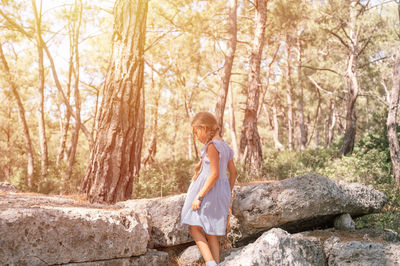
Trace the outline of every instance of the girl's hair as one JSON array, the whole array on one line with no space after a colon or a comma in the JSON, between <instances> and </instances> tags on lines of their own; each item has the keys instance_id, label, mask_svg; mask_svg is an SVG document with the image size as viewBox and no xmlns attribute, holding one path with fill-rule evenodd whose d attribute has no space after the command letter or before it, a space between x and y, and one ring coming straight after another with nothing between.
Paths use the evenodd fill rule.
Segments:
<instances>
[{"instance_id":1,"label":"girl's hair","mask_svg":"<svg viewBox=\"0 0 400 266\"><path fill-rule=\"evenodd\" d=\"M214 115L208 112L198 112L194 117L191 123L192 127L201 126L205 126L210 132L210 136L208 141L211 141L213 137L220 134L220 128L219 128L217 120Z\"/></svg>"}]
</instances>

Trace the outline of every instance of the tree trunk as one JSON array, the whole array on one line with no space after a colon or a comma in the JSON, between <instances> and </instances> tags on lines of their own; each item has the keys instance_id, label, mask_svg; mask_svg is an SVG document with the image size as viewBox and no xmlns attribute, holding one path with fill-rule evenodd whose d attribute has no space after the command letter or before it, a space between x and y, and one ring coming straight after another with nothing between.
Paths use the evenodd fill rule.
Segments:
<instances>
[{"instance_id":1,"label":"tree trunk","mask_svg":"<svg viewBox=\"0 0 400 266\"><path fill-rule=\"evenodd\" d=\"M76 115L75 120L75 125L74 130L72 134L71 141L71 148L68 160L69 160L66 175L66 180L68 181L71 179L73 168L75 161L76 152L78 143L79 136L79 132L81 128L81 116L80 114L81 104L79 88L79 66L80 68L79 61L79 34L81 23L83 5L82 7L82 1L80 0L79 7L76 0L75 1L75 11L79 10L78 21L74 21L73 26L74 24L73 31L74 29L73 38L73 42L75 61L74 59L75 64L74 69L74 89L75 111Z\"/></svg>"},{"instance_id":2,"label":"tree trunk","mask_svg":"<svg viewBox=\"0 0 400 266\"><path fill-rule=\"evenodd\" d=\"M304 121L304 116L303 105L304 107L303 98L303 93L302 78L301 73L302 59L302 55L301 38L302 30L299 30L297 37L297 59L298 63L297 70L297 84L299 87L298 109L298 121L300 137L299 140L299 144L300 150L304 150L306 148L307 140L307 133Z\"/></svg>"},{"instance_id":3,"label":"tree trunk","mask_svg":"<svg viewBox=\"0 0 400 266\"><path fill-rule=\"evenodd\" d=\"M275 99L272 105L273 119L273 137L275 149L280 150L278 151L284 150L284 147L279 140L279 125L277 113L277 100L275 96Z\"/></svg>"},{"instance_id":4,"label":"tree trunk","mask_svg":"<svg viewBox=\"0 0 400 266\"><path fill-rule=\"evenodd\" d=\"M390 153L392 164L394 176L397 185L400 189L400 150L399 143L397 135L397 125L396 120L399 100L400 82L400 44L397 50L397 52L395 61L393 69L393 81L390 99L388 116L387 119L387 130L389 145ZM400 3L399 6L400 9Z\"/></svg>"},{"instance_id":5,"label":"tree trunk","mask_svg":"<svg viewBox=\"0 0 400 266\"><path fill-rule=\"evenodd\" d=\"M26 182L28 186L28 188L32 188L33 175L34 167L34 154L28 125L26 121L25 110L21 99L17 90L17 85L15 84L10 72L8 64L4 55L1 43L0 44L0 55L1 59L5 72L7 80L11 88L13 94L17 102L18 110L21 121L23 128L25 141L25 145L27 156L27 178Z\"/></svg>"},{"instance_id":6,"label":"tree trunk","mask_svg":"<svg viewBox=\"0 0 400 266\"><path fill-rule=\"evenodd\" d=\"M66 143L68 135L69 126L70 126L71 113L69 108L66 108L66 112L65 117L63 120L62 115L60 112L61 126L61 136L58 151L56 162L58 166L60 162L64 157L65 159L66 147ZM73 68L74 53L72 37L72 29L70 29L70 55L69 62L68 79L67 84L66 101L70 102L71 85ZM59 91L60 96L62 97L60 93Z\"/></svg>"},{"instance_id":7,"label":"tree trunk","mask_svg":"<svg viewBox=\"0 0 400 266\"><path fill-rule=\"evenodd\" d=\"M336 122L336 110L335 99L331 99L330 104L330 111L329 116L330 114L329 121L328 138L327 144L329 148L331 146L334 136L334 130Z\"/></svg>"},{"instance_id":8,"label":"tree trunk","mask_svg":"<svg viewBox=\"0 0 400 266\"><path fill-rule=\"evenodd\" d=\"M240 151L242 160L247 159L249 175L259 175L262 161L262 153L260 139L257 126L257 114L259 102L260 86L260 69L261 57L264 45L266 21L267 15L267 4L268 0L256 0L255 31L250 60L250 70L248 76L248 89L245 113L240 144Z\"/></svg>"},{"instance_id":9,"label":"tree trunk","mask_svg":"<svg viewBox=\"0 0 400 266\"><path fill-rule=\"evenodd\" d=\"M219 91L218 98L215 109L215 114L216 118L221 130L221 135L223 135L223 119L225 107L229 86L232 67L235 53L236 49L237 33L237 0L229 0L229 28L228 32L229 38L227 50L225 57L225 62L222 70L221 81L221 85Z\"/></svg>"},{"instance_id":10,"label":"tree trunk","mask_svg":"<svg viewBox=\"0 0 400 266\"><path fill-rule=\"evenodd\" d=\"M158 121L158 110L159 102L161 95L161 89L159 86L157 93L157 94L154 99L155 103L152 107L151 118L151 131L150 133L151 135L149 143L147 147L147 153L142 161L143 166L145 166L154 162L154 158L156 154L157 150L157 143ZM152 91L156 90L155 89L154 83L153 72L152 73L151 79L152 81ZM189 148L191 148L190 143ZM190 140L190 135L189 138Z\"/></svg>"},{"instance_id":11,"label":"tree trunk","mask_svg":"<svg viewBox=\"0 0 400 266\"><path fill-rule=\"evenodd\" d=\"M147 0L130 1L124 0L117 0L114 9L115 20L113 38L113 48L110 60L111 64L106 77L103 96L98 123L98 130L97 137L92 150L89 163L84 180L81 186L82 190L86 192L90 202L102 202L113 203L131 198L134 177L139 175L144 125L144 52L146 21L148 4Z\"/></svg>"},{"instance_id":12,"label":"tree trunk","mask_svg":"<svg viewBox=\"0 0 400 266\"><path fill-rule=\"evenodd\" d=\"M290 53L290 44L289 35L290 34L286 33L286 67L287 65L286 74L286 93L288 108L288 115L287 113L288 119L287 121L288 125L288 143L289 149L291 152L294 148L293 135L294 135L293 120L293 94L291 80L291 74Z\"/></svg>"},{"instance_id":13,"label":"tree trunk","mask_svg":"<svg viewBox=\"0 0 400 266\"><path fill-rule=\"evenodd\" d=\"M229 110L230 118L230 127L232 144L234 155L235 160L239 159L239 149L237 140L236 125L235 115L234 106L234 97L233 93L232 82L231 85L229 97L229 106L230 106Z\"/></svg>"},{"instance_id":14,"label":"tree trunk","mask_svg":"<svg viewBox=\"0 0 400 266\"><path fill-rule=\"evenodd\" d=\"M356 26L356 19L357 13L356 6L359 1L352 0L350 4L350 24L349 22L350 30L349 35L350 39L348 43L349 51L346 73L346 77L348 89L347 97L346 110L346 124L345 131L341 153L341 157L353 151L355 138L356 134L356 123L357 119L356 114L356 102L359 92L359 87L357 77L358 67L357 63L357 59L358 49L357 50L358 43L359 27Z\"/></svg>"},{"instance_id":15,"label":"tree trunk","mask_svg":"<svg viewBox=\"0 0 400 266\"><path fill-rule=\"evenodd\" d=\"M38 62L39 70L38 68L39 78L39 88L38 86L39 94L39 134L41 153L41 177L42 179L46 177L48 169L48 150L47 145L45 124L44 109L44 87L45 79L44 75L43 52L43 45L41 35L41 3L40 6L40 13L38 13L36 5L35 0L32 0L32 2L35 18L35 23L36 39L38 54Z\"/></svg>"}]
</instances>

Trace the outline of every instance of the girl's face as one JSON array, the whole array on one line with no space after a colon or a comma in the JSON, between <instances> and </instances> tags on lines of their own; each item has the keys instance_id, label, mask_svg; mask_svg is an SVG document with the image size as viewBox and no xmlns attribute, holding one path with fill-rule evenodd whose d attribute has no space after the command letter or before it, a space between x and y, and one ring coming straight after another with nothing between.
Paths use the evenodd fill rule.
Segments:
<instances>
[{"instance_id":1,"label":"girl's face","mask_svg":"<svg viewBox=\"0 0 400 266\"><path fill-rule=\"evenodd\" d=\"M193 132L194 134L201 143L205 144L207 141L209 137L209 133L207 129L207 127L203 126L194 126L193 128Z\"/></svg>"}]
</instances>

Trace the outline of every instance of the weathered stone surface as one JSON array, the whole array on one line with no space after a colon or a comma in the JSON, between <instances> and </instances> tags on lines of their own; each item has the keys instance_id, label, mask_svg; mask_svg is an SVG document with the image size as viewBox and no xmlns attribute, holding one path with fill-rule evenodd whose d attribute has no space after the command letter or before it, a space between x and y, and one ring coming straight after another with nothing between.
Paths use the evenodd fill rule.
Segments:
<instances>
[{"instance_id":1,"label":"weathered stone surface","mask_svg":"<svg viewBox=\"0 0 400 266\"><path fill-rule=\"evenodd\" d=\"M355 229L355 225L350 214L346 213L339 216L334 219L334 226L336 229L343 230L353 230Z\"/></svg>"},{"instance_id":2,"label":"weathered stone surface","mask_svg":"<svg viewBox=\"0 0 400 266\"><path fill-rule=\"evenodd\" d=\"M187 266L192 265L202 265L204 262L204 260L200 252L200 251L196 245L194 245L187 248L180 254L178 258L179 260L179 265L183 265Z\"/></svg>"},{"instance_id":3,"label":"weathered stone surface","mask_svg":"<svg viewBox=\"0 0 400 266\"><path fill-rule=\"evenodd\" d=\"M328 261L328 265L350 265L355 266L374 265L378 266L385 265L400 265L400 244L393 243L361 241L341 242L339 238L333 237L325 241L324 250Z\"/></svg>"},{"instance_id":4,"label":"weathered stone surface","mask_svg":"<svg viewBox=\"0 0 400 266\"><path fill-rule=\"evenodd\" d=\"M11 192L16 193L21 192L16 188L11 184L12 183L7 182L0 182L0 192Z\"/></svg>"},{"instance_id":5,"label":"weathered stone surface","mask_svg":"<svg viewBox=\"0 0 400 266\"><path fill-rule=\"evenodd\" d=\"M387 199L384 194L372 188L356 183L335 182L327 178L317 174L308 174L292 178L277 182L265 183L243 187L239 190L233 203L233 214L237 220L230 233L230 237L234 242L274 227L280 227L291 232L297 232L311 229L317 227L327 225L332 226L334 217L343 213L348 213L355 217L370 213L379 212L387 201Z\"/></svg>"},{"instance_id":6,"label":"weathered stone surface","mask_svg":"<svg viewBox=\"0 0 400 266\"><path fill-rule=\"evenodd\" d=\"M115 208L105 205L94 205L90 208L79 207L73 200L56 197L41 197L34 195L0 194L0 265L8 264L15 265L38 265L101 260L142 255L146 252L149 238L148 232L139 222L139 216L132 210Z\"/></svg>"},{"instance_id":7,"label":"weathered stone surface","mask_svg":"<svg viewBox=\"0 0 400 266\"><path fill-rule=\"evenodd\" d=\"M177 245L194 241L193 240L188 230L188 226L180 224L180 213L186 197L186 193L174 196L141 200L132 200L119 203L118 206L134 210L147 210L151 225L149 226L150 236L149 247L165 247Z\"/></svg>"},{"instance_id":8,"label":"weathered stone surface","mask_svg":"<svg viewBox=\"0 0 400 266\"><path fill-rule=\"evenodd\" d=\"M160 251L154 250L150 250L143 255L136 257L124 258L118 259L114 259L99 261L92 262L72 263L65 265L72 266L153 266L168 265L169 261L168 253Z\"/></svg>"},{"instance_id":9,"label":"weathered stone surface","mask_svg":"<svg viewBox=\"0 0 400 266\"><path fill-rule=\"evenodd\" d=\"M228 266L232 265L236 266L265 265L325 265L325 261L321 241L304 238L300 236L293 236L283 230L278 228L274 228L266 232L253 243L248 245L241 250L228 256L220 265L224 265Z\"/></svg>"}]
</instances>

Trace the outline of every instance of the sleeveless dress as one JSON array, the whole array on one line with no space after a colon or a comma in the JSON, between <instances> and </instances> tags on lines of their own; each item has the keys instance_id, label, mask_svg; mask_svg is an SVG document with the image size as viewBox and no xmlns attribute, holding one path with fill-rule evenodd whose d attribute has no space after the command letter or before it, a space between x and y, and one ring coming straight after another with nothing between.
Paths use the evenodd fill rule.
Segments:
<instances>
[{"instance_id":1,"label":"sleeveless dress","mask_svg":"<svg viewBox=\"0 0 400 266\"><path fill-rule=\"evenodd\" d=\"M225 141L219 140L212 140L205 145L201 151L202 161L201 167L197 179L190 183L184 205L181 212L181 224L195 225L203 227L204 232L210 235L225 235L226 231L227 218L230 204L231 193L229 181L227 175L227 167L228 163L233 157L233 151ZM192 203L196 196L203 187L211 171L209 159L206 154L209 143L213 143L219 154L219 176L217 181L205 196L201 204L200 209L196 210L192 210Z\"/></svg>"}]
</instances>

